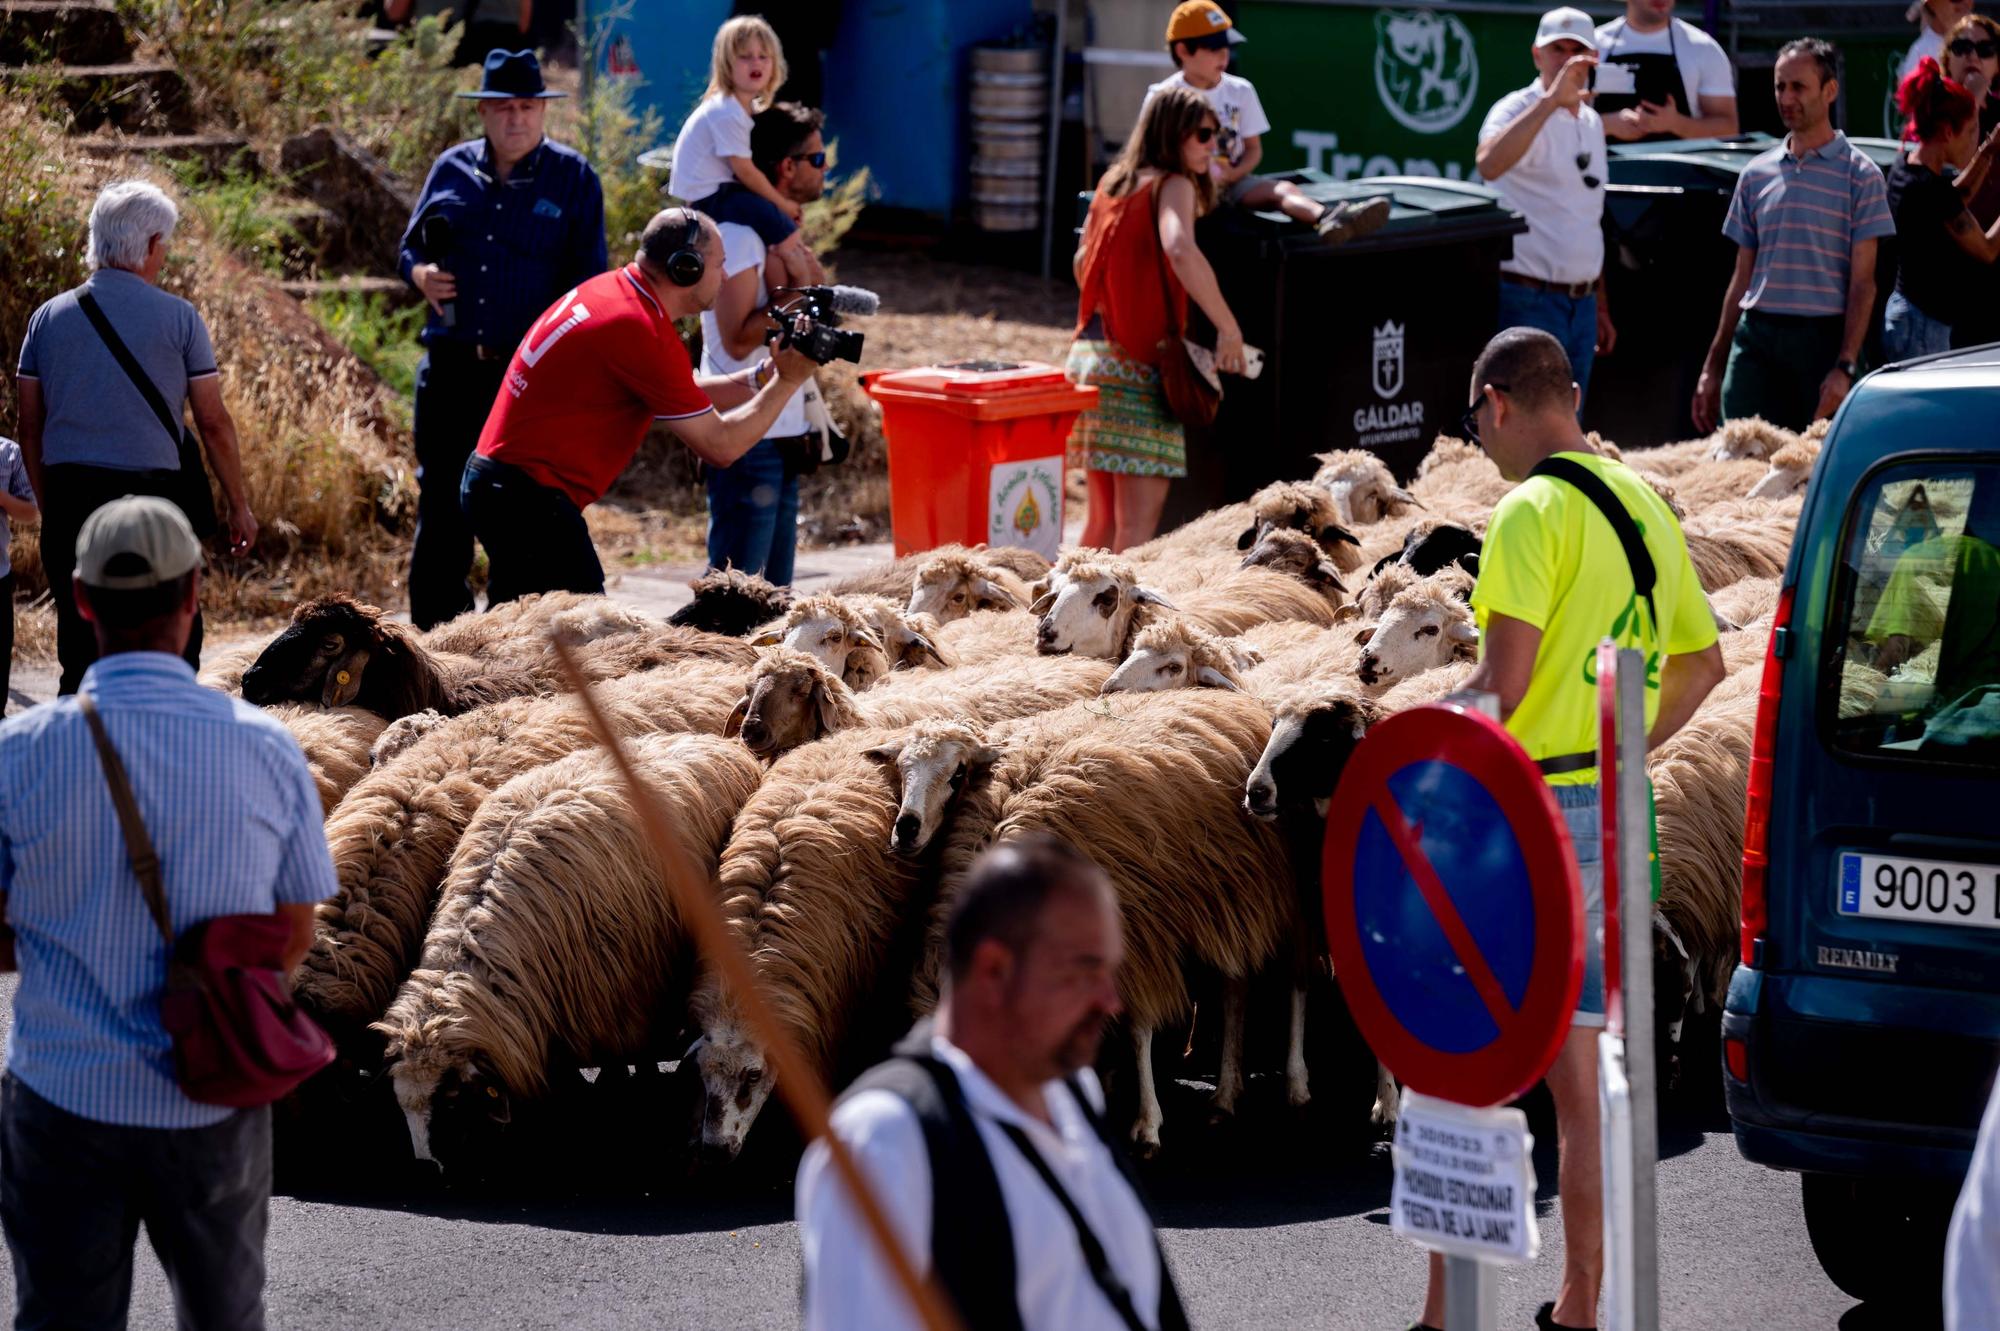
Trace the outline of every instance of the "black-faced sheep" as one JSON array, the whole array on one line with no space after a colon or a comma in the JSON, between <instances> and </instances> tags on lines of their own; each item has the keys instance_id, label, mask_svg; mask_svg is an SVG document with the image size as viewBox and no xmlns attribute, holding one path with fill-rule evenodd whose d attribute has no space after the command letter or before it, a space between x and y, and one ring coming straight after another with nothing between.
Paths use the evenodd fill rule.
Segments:
<instances>
[{"instance_id":1,"label":"black-faced sheep","mask_svg":"<svg viewBox=\"0 0 2000 1331\"><path fill-rule=\"evenodd\" d=\"M689 583L694 599L670 615L668 624L739 638L747 637L771 621L782 616L791 604L792 589L776 586L759 576L731 568L709 571Z\"/></svg>"},{"instance_id":2,"label":"black-faced sheep","mask_svg":"<svg viewBox=\"0 0 2000 1331\"><path fill-rule=\"evenodd\" d=\"M443 723L356 785L327 820L327 838L340 889L319 908L315 940L294 982L299 1000L340 1039L350 1039L379 1016L414 962L451 854L484 799L508 779L592 745L592 733L574 697L513 699ZM655 733L721 733L748 674L748 664L701 660L600 685L597 698L621 737ZM724 639L753 659L756 651L740 641Z\"/></svg>"},{"instance_id":3,"label":"black-faced sheep","mask_svg":"<svg viewBox=\"0 0 2000 1331\"><path fill-rule=\"evenodd\" d=\"M978 611L1024 610L1033 600L1027 581L1004 566L987 560L984 553L941 553L932 555L917 567L907 607L910 612L928 614L944 625Z\"/></svg>"},{"instance_id":4,"label":"black-faced sheep","mask_svg":"<svg viewBox=\"0 0 2000 1331\"><path fill-rule=\"evenodd\" d=\"M736 816L716 871L717 890L726 925L741 944L778 1015L809 1059L829 1076L858 1005L884 976L883 969L922 882L918 865L888 849L897 806L887 768L864 754L900 731L853 730L787 753L773 764ZM689 1005L702 1035L692 1054L706 1093L698 1144L705 1155L733 1158L770 1093L774 1081L760 1044L752 1038L735 997L712 970L704 970Z\"/></svg>"},{"instance_id":5,"label":"black-faced sheep","mask_svg":"<svg viewBox=\"0 0 2000 1331\"><path fill-rule=\"evenodd\" d=\"M1359 539L1343 522L1333 495L1313 484L1280 481L1265 487L1252 496L1249 526L1238 536L1237 549L1250 550L1270 529L1279 528L1301 531L1312 538L1339 569L1350 572L1360 566Z\"/></svg>"},{"instance_id":6,"label":"black-faced sheep","mask_svg":"<svg viewBox=\"0 0 2000 1331\"><path fill-rule=\"evenodd\" d=\"M623 778L608 754L589 749L507 781L484 802L460 841L415 969L374 1029L386 1039L386 1066L419 1160L432 1160L432 1126L457 1116L506 1123L516 1103L545 1095L554 1059L621 1064L650 1051L657 1015L671 1008L692 980L692 959ZM646 736L627 746L634 768L662 799L692 876L710 882L733 817L756 788L762 769L740 746L714 736Z\"/></svg>"},{"instance_id":7,"label":"black-faced sheep","mask_svg":"<svg viewBox=\"0 0 2000 1331\"><path fill-rule=\"evenodd\" d=\"M1050 710L1096 694L1111 671L1109 661L1079 657L1054 662L1030 656L1003 657L947 670L894 674L865 694L856 695L817 659L785 648L772 648L748 679L728 727L755 753L767 759L830 734L859 727L908 726L922 719L946 716L993 722Z\"/></svg>"},{"instance_id":8,"label":"black-faced sheep","mask_svg":"<svg viewBox=\"0 0 2000 1331\"><path fill-rule=\"evenodd\" d=\"M1371 567L1370 578L1377 577L1391 565L1401 565L1421 577L1429 576L1455 563L1476 578L1483 541L1481 533L1467 526L1435 519L1425 519L1410 527L1404 534L1402 544L1398 550L1380 557Z\"/></svg>"},{"instance_id":9,"label":"black-faced sheep","mask_svg":"<svg viewBox=\"0 0 2000 1331\"><path fill-rule=\"evenodd\" d=\"M355 706L329 709L288 704L271 709L298 742L319 794L323 816L330 814L349 789L368 773L371 763L371 749L386 725L381 715Z\"/></svg>"},{"instance_id":10,"label":"black-faced sheep","mask_svg":"<svg viewBox=\"0 0 2000 1331\"><path fill-rule=\"evenodd\" d=\"M1312 479L1312 484L1328 491L1333 498L1339 523L1349 529L1371 525L1421 505L1415 496L1395 482L1393 475L1377 455L1358 448L1315 454L1320 465Z\"/></svg>"},{"instance_id":11,"label":"black-faced sheep","mask_svg":"<svg viewBox=\"0 0 2000 1331\"><path fill-rule=\"evenodd\" d=\"M1050 567L1049 561L1032 550L1009 546L969 546L948 544L927 551L899 557L891 562L851 576L834 580L823 590L834 595L865 594L884 596L900 604L906 603L914 588L917 572L925 562L940 555L959 554L973 557L985 564L1002 568L1029 584L1044 576Z\"/></svg>"}]
</instances>

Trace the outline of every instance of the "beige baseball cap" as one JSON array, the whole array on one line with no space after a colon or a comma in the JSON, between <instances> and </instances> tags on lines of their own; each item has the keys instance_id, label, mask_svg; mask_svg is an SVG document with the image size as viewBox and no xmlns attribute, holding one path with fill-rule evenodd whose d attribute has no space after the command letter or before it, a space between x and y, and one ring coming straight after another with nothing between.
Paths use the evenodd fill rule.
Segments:
<instances>
[{"instance_id":1,"label":"beige baseball cap","mask_svg":"<svg viewBox=\"0 0 2000 1331\"><path fill-rule=\"evenodd\" d=\"M76 542L75 576L88 586L110 590L144 590L175 580L199 566L202 557L200 546L185 515L172 503L157 497L128 495L99 507L85 520Z\"/></svg>"}]
</instances>

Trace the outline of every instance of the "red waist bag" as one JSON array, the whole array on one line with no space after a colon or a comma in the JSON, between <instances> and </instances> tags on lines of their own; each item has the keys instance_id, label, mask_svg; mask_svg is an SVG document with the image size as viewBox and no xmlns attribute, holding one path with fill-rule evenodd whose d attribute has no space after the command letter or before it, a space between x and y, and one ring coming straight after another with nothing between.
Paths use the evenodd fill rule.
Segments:
<instances>
[{"instance_id":1,"label":"red waist bag","mask_svg":"<svg viewBox=\"0 0 2000 1331\"><path fill-rule=\"evenodd\" d=\"M279 1099L332 1062L336 1055L330 1038L294 1003L282 956L291 928L279 914L229 914L200 922L175 939L167 912L159 860L141 819L126 773L90 698L79 691L77 699L95 739L121 825L130 862L156 924L170 948L170 964L161 1009L163 1025L172 1038L176 1080L185 1094L201 1103L236 1108L258 1107Z\"/></svg>"}]
</instances>

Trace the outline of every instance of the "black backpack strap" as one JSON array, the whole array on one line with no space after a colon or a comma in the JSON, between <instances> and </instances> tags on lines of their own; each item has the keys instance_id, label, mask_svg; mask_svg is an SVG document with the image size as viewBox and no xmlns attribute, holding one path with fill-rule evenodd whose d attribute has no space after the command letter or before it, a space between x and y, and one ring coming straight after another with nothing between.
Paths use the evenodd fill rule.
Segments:
<instances>
[{"instance_id":1,"label":"black backpack strap","mask_svg":"<svg viewBox=\"0 0 2000 1331\"><path fill-rule=\"evenodd\" d=\"M1017 1267L1010 1223L998 1179L953 1070L930 1053L927 1021L897 1047L896 1056L870 1069L843 1093L842 1100L866 1090L888 1090L910 1105L922 1126L930 1170L932 1197L931 1264L938 1281L957 1308L966 1331L1022 1331L1017 1288Z\"/></svg>"},{"instance_id":2,"label":"black backpack strap","mask_svg":"<svg viewBox=\"0 0 2000 1331\"><path fill-rule=\"evenodd\" d=\"M108 320L92 293L85 291L80 294L78 303L120 367L140 393L168 433L178 456L183 448L185 430L184 425L166 403L162 395Z\"/></svg>"},{"instance_id":3,"label":"black backpack strap","mask_svg":"<svg viewBox=\"0 0 2000 1331\"><path fill-rule=\"evenodd\" d=\"M1653 596L1657 575L1655 564L1636 521L1601 478L1573 459L1552 455L1542 461L1528 474L1564 481L1582 493L1607 519L1624 550L1637 595L1644 600L1655 632L1659 632L1660 622Z\"/></svg>"},{"instance_id":4,"label":"black backpack strap","mask_svg":"<svg viewBox=\"0 0 2000 1331\"><path fill-rule=\"evenodd\" d=\"M1084 1091L1078 1077L1065 1078L1065 1085L1087 1121L1107 1148L1114 1163L1158 1229L1152 1206L1127 1149L1104 1115L1098 1111ZM1188 1321L1164 1249L1159 1246L1156 1233L1155 1244L1160 1270L1159 1331L1188 1331Z\"/></svg>"},{"instance_id":5,"label":"black backpack strap","mask_svg":"<svg viewBox=\"0 0 2000 1331\"><path fill-rule=\"evenodd\" d=\"M1130 1291L1111 1267L1106 1251L1078 1207L1037 1148L1017 1124L1004 1122L997 1125L1037 1174L1068 1216L1073 1227L1089 1273L1129 1331L1151 1331L1137 1313Z\"/></svg>"}]
</instances>

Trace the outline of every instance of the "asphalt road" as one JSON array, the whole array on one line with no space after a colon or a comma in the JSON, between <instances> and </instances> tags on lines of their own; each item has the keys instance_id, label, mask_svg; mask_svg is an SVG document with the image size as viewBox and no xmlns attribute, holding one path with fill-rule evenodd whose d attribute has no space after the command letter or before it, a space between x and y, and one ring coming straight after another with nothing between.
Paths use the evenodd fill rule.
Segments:
<instances>
[{"instance_id":1,"label":"asphalt road","mask_svg":"<svg viewBox=\"0 0 2000 1331\"><path fill-rule=\"evenodd\" d=\"M797 1326L798 1244L783 1170L748 1167L721 1181L690 1182L665 1158L630 1150L632 1142L667 1143L685 1136L685 1119L646 1098L561 1129L552 1176L505 1176L474 1190L449 1190L414 1176L370 1177L364 1166L395 1147L363 1126L319 1128L307 1147L330 1166L319 1181L275 1196L271 1210L268 1301L273 1328L721 1328ZM1424 1258L1388 1229L1389 1151L1365 1132L1329 1133L1312 1123L1287 1122L1276 1083L1253 1079L1243 1122L1231 1135L1205 1135L1156 1176L1153 1190L1167 1246L1196 1327L1402 1329L1414 1315ZM1804 1230L1797 1180L1742 1161L1712 1100L1673 1104L1664 1118L1660 1175L1662 1327L1685 1331L1756 1327L1756 1331L1921 1331L1930 1317L1854 1304L1820 1273ZM1534 1266L1502 1270L1501 1327L1524 1331L1557 1282L1562 1220L1554 1211L1553 1129L1544 1096L1526 1102L1538 1140L1543 1255ZM142 1243L133 1303L135 1328L172 1325L165 1278ZM1180 1086L1168 1102L1169 1128L1199 1119L1193 1090ZM0 989L1 1019L11 1021L12 977ZM12 1319L12 1289L0 1289L0 1315Z\"/></svg>"}]
</instances>

